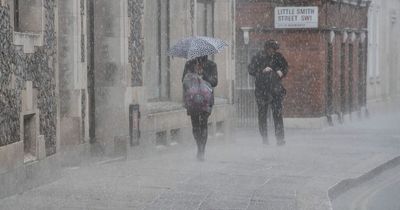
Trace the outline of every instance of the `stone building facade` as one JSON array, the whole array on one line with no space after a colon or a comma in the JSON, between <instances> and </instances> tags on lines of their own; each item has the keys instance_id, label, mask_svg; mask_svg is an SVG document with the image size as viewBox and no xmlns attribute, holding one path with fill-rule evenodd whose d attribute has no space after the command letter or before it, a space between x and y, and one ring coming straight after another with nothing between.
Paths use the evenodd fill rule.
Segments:
<instances>
[{"instance_id":1,"label":"stone building facade","mask_svg":"<svg viewBox=\"0 0 400 210\"><path fill-rule=\"evenodd\" d=\"M218 65L219 84L216 90L216 103L209 124L212 137L222 133L228 134L232 109L235 60L235 26L234 22L235 0L57 0L0 0L0 123L0 197L11 195L52 180L58 176L62 165L79 163L80 158L94 151L106 156L129 154L133 148L154 150L158 146L168 147L173 145L192 141L190 120L182 106L182 94L181 77L185 60L167 56L167 49L183 37L197 35L215 36L226 41L230 45L223 52L212 57Z\"/></svg>"},{"instance_id":2,"label":"stone building facade","mask_svg":"<svg viewBox=\"0 0 400 210\"><path fill-rule=\"evenodd\" d=\"M246 1L237 1L237 31L236 35L238 52L236 61L238 66L236 75L243 78L246 73L248 61L255 52L261 49L265 40L274 39L280 43L281 51L288 61L289 65L289 74L284 80L284 84L287 89L287 93L284 103L284 109L286 125L297 127L319 127L335 121L340 122L355 116L360 116L366 105L367 34L367 23L368 1L330 1L312 0L282 1L262 0ZM276 7L286 7L295 8L314 7L312 11L317 13L318 21L315 26L297 27L275 27L275 11ZM253 87L251 79L245 78L248 87ZM236 84L243 86L240 78L236 78ZM245 38L249 40L245 44Z\"/></svg>"},{"instance_id":3,"label":"stone building facade","mask_svg":"<svg viewBox=\"0 0 400 210\"><path fill-rule=\"evenodd\" d=\"M56 157L59 132L58 117L58 70L57 61L58 49L56 33L57 29L57 13L56 0L37 0L26 1L18 7L18 2L2 0L0 4L0 52L0 76L1 80L0 97L0 117L1 121L0 128L0 197L19 192L49 181L58 174L58 162Z\"/></svg>"},{"instance_id":4,"label":"stone building facade","mask_svg":"<svg viewBox=\"0 0 400 210\"><path fill-rule=\"evenodd\" d=\"M395 0L373 0L369 9L368 20L369 39L368 42L369 51L368 56L368 79L367 83L368 89L368 100L369 104L374 105L380 102L390 103L399 98L400 94L400 62L398 58L400 54L400 40L397 38L400 33L400 2Z\"/></svg>"},{"instance_id":5,"label":"stone building facade","mask_svg":"<svg viewBox=\"0 0 400 210\"><path fill-rule=\"evenodd\" d=\"M113 1L95 1L94 7L94 24L93 31L95 43L93 47L94 79L94 132L95 140L106 155L118 150L121 144L129 143L141 147L166 146L180 142L191 141L191 125L185 110L182 106L182 90L181 79L185 59L167 57L167 49L183 37L198 35L206 35L218 37L226 41L230 46L221 53L213 57L218 66L219 83L216 89L217 103L210 118L211 134L228 129L232 97L232 86L234 63L233 51L234 29L234 1L184 0L154 0L150 1L134 0L111 2Z\"/></svg>"}]
</instances>

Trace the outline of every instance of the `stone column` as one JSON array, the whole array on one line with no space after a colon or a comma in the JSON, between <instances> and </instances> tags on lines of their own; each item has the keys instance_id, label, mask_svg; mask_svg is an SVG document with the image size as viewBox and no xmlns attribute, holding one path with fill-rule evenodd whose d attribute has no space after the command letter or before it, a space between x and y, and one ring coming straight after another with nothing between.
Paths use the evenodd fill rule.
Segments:
<instances>
[{"instance_id":1,"label":"stone column","mask_svg":"<svg viewBox=\"0 0 400 210\"><path fill-rule=\"evenodd\" d=\"M82 34L87 33L81 25L81 18L84 18L81 7L85 7L85 0L64 0L59 2L59 20L58 24L59 50L58 58L59 64L59 77L60 99L60 106L61 146L68 146L77 145L84 142L85 140L82 130L85 129L84 121L86 110L82 111L86 106L86 74L85 43Z\"/></svg>"},{"instance_id":2,"label":"stone column","mask_svg":"<svg viewBox=\"0 0 400 210\"><path fill-rule=\"evenodd\" d=\"M215 56L215 60L218 66L219 82L218 87L218 91L216 91L216 96L221 97L228 99L231 99L233 90L232 86L232 82L234 79L235 71L234 52L234 37L233 32L235 29L235 20L233 15L235 10L234 1L224 0L222 1L215 1L215 8L214 25L215 37L222 39L227 42L229 46L220 53Z\"/></svg>"},{"instance_id":3,"label":"stone column","mask_svg":"<svg viewBox=\"0 0 400 210\"><path fill-rule=\"evenodd\" d=\"M95 0L94 5L94 67L95 89L95 99L96 109L95 113L96 129L96 139L106 155L111 155L114 151L114 142L119 142L129 136L128 119L129 111L126 105L126 94L131 82L129 78L127 69L128 63L128 59L127 51L128 47L127 38L127 1L121 0Z\"/></svg>"}]
</instances>

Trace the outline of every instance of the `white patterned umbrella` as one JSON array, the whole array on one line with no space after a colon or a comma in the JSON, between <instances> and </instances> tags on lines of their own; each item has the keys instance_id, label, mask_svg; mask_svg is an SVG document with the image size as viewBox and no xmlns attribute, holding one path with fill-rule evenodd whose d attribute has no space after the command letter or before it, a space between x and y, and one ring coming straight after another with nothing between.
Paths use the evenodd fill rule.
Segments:
<instances>
[{"instance_id":1,"label":"white patterned umbrella","mask_svg":"<svg viewBox=\"0 0 400 210\"><path fill-rule=\"evenodd\" d=\"M200 36L196 36L194 37L188 37L178 41L169 51L169 55L188 59L195 59L193 58L219 53L224 47L228 46L223 40L215 38L209 37Z\"/></svg>"}]
</instances>

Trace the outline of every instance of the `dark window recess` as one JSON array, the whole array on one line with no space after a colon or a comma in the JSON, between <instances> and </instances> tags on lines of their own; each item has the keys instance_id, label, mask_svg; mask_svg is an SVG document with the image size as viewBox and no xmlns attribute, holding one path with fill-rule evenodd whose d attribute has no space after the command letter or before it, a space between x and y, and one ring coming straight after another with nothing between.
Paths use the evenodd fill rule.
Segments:
<instances>
[{"instance_id":1,"label":"dark window recess","mask_svg":"<svg viewBox=\"0 0 400 210\"><path fill-rule=\"evenodd\" d=\"M23 139L24 147L24 162L28 162L33 161L35 160L36 152L36 122L36 118L35 114L32 114L28 115L24 115L24 126L23 124L24 132L24 141Z\"/></svg>"},{"instance_id":2,"label":"dark window recess","mask_svg":"<svg viewBox=\"0 0 400 210\"><path fill-rule=\"evenodd\" d=\"M37 34L42 32L42 8L43 4L42 0L13 0L13 13L14 31L19 32L26 33L35 33Z\"/></svg>"},{"instance_id":3,"label":"dark window recess","mask_svg":"<svg viewBox=\"0 0 400 210\"><path fill-rule=\"evenodd\" d=\"M131 146L135 146L139 145L140 141L140 135L141 137L140 128L140 108L138 104L134 104L129 106L129 126L130 138L130 142Z\"/></svg>"},{"instance_id":4,"label":"dark window recess","mask_svg":"<svg viewBox=\"0 0 400 210\"><path fill-rule=\"evenodd\" d=\"M180 140L180 129L171 129L170 132L171 140L177 142L181 141Z\"/></svg>"},{"instance_id":5,"label":"dark window recess","mask_svg":"<svg viewBox=\"0 0 400 210\"><path fill-rule=\"evenodd\" d=\"M20 21L19 14L19 0L14 0L14 29L15 31L19 31L20 30L19 25Z\"/></svg>"},{"instance_id":6,"label":"dark window recess","mask_svg":"<svg viewBox=\"0 0 400 210\"><path fill-rule=\"evenodd\" d=\"M169 0L158 0L157 5L158 12L157 27L157 47L158 45L157 52L158 61L157 84L158 88L156 88L157 92L153 97L153 101L164 101L169 100L170 96L170 58L166 53L169 48L170 44L169 39L170 41L170 27L169 29L170 21L170 15Z\"/></svg>"},{"instance_id":7,"label":"dark window recess","mask_svg":"<svg viewBox=\"0 0 400 210\"><path fill-rule=\"evenodd\" d=\"M156 145L161 145L166 146L167 144L167 132L165 131L160 131L162 132L157 132L156 135Z\"/></svg>"}]
</instances>

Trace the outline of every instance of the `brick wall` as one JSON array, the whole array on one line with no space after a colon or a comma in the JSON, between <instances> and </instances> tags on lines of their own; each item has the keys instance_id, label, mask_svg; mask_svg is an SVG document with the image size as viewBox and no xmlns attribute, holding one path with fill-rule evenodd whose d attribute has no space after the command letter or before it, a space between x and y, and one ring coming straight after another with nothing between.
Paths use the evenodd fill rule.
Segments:
<instances>
[{"instance_id":1,"label":"brick wall","mask_svg":"<svg viewBox=\"0 0 400 210\"><path fill-rule=\"evenodd\" d=\"M327 81L326 76L328 57L328 40L330 30L334 30L336 35L333 43L332 74L332 101L333 113L330 114L341 112L341 96L340 92L342 67L341 63L342 31L344 30L357 32L357 39L352 43L353 47L352 66L352 87L349 91L350 68L349 63L349 39L345 42L344 71L344 96L346 108L345 109L347 113L351 106L353 111L359 109L358 99L359 65L358 67L359 55L359 31L367 27L367 8L353 5L334 3L336 2L308 1L299 1L288 3L274 3L274 1L239 1L237 5L237 41L238 47L244 45L242 34L241 27L250 27L254 28L250 32L250 45L257 44L261 50L262 42L269 39L274 39L281 43L281 47L280 52L285 56L289 64L289 74L284 80L284 84L288 92L284 104L286 117L321 117L326 115L326 96L327 92L326 85ZM319 6L319 29L296 29L274 30L274 8L278 6Z\"/></svg>"}]
</instances>

